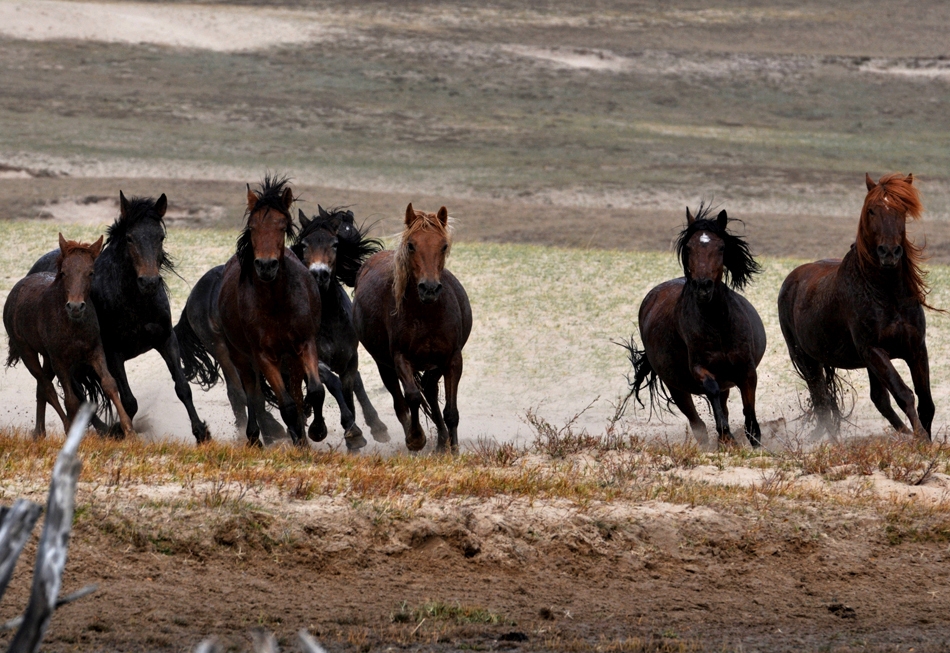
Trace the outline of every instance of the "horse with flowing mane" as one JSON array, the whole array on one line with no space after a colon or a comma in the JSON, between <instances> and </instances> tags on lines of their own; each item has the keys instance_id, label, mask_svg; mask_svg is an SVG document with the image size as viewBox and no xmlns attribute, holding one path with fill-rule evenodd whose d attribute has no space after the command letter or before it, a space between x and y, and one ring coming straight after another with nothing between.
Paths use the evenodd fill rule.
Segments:
<instances>
[{"instance_id":1,"label":"horse with flowing mane","mask_svg":"<svg viewBox=\"0 0 950 653\"><path fill-rule=\"evenodd\" d=\"M329 212L318 206L318 214L311 219L300 210L299 219L302 227L290 249L307 267L320 288L321 320L318 345L321 381L339 403L346 444L349 450L359 449L367 443L355 421L353 394L359 399L367 422L375 439L382 442L388 441L387 429L366 394L358 369L357 338L352 325L352 304L341 284L355 285L356 275L364 259L380 250L382 243L367 236L366 230L355 225L353 212L336 208ZM182 361L187 378L208 389L216 384L223 374L229 399L239 430L247 425L247 400L237 371L231 361L220 324L217 304L225 265L220 265L206 272L192 290L175 330L182 345ZM282 433L278 423L265 411L257 415L265 441L276 439Z\"/></svg>"},{"instance_id":2,"label":"horse with flowing mane","mask_svg":"<svg viewBox=\"0 0 950 653\"><path fill-rule=\"evenodd\" d=\"M728 421L728 399L730 388L739 387L743 406L745 435L753 447L761 446L761 433L755 410L757 367L765 352L766 336L763 323L751 303L734 290L742 290L760 269L745 240L727 230L729 218L723 209L714 220L710 217L711 207L701 205L695 217L686 209L687 225L677 239L676 248L685 276L662 283L647 294L639 308L639 326L644 349L639 349L632 338L625 346L634 369L630 393L643 406L640 393L645 387L650 394L651 410L659 406L661 397L679 408L687 418L695 438L702 446L708 443L707 428L696 411L692 395L704 395L711 405L719 442L733 440Z\"/></svg>"},{"instance_id":3,"label":"horse with flowing mane","mask_svg":"<svg viewBox=\"0 0 950 653\"><path fill-rule=\"evenodd\" d=\"M883 177L876 183L866 174L867 195L861 212L855 243L842 260L820 260L794 269L785 280L778 295L779 320L794 368L806 382L817 421L817 432L826 431L835 439L841 420L841 384L836 369L868 369L871 401L896 430L907 433L907 427L891 406L889 395L893 395L901 410L906 414L916 437L930 441L935 407L931 395L924 309L928 290L921 267L923 249L907 238L906 221L919 219L923 209L912 175L892 174ZM914 386L913 392L903 381L891 362L895 358L907 361ZM917 409L914 404L914 390L919 400Z\"/></svg>"},{"instance_id":4,"label":"horse with flowing mane","mask_svg":"<svg viewBox=\"0 0 950 653\"><path fill-rule=\"evenodd\" d=\"M248 419L246 432L249 446L258 446L261 431L259 417L264 408L264 397L260 382L262 377L269 384L277 399L281 416L294 443L304 447L304 401L312 408L314 417L307 433L313 441L322 441L327 435L322 409L325 393L320 377L317 341L321 317L320 295L316 282L303 265L286 246L286 240L294 238L296 230L289 210L295 199L286 179L267 175L258 190L247 189L246 225L239 237L235 255L226 264L218 295L217 310L230 358L239 375L247 399ZM299 396L299 379L306 383L306 397ZM281 371L287 372L290 383L286 385Z\"/></svg>"},{"instance_id":5,"label":"horse with flowing mane","mask_svg":"<svg viewBox=\"0 0 950 653\"><path fill-rule=\"evenodd\" d=\"M360 341L375 360L384 384L393 398L395 412L404 429L409 451L419 451L426 445L426 436L419 419L420 407L435 424L438 432L437 451L458 451L458 387L463 367L462 350L471 332L472 316L470 303L462 285L445 266L452 239L447 210L442 206L436 214L417 211L409 203L405 216L405 227L394 249L377 253L364 264L357 281L353 310L353 322ZM445 410L439 413L439 381L443 376L445 389Z\"/></svg>"},{"instance_id":6,"label":"horse with flowing mane","mask_svg":"<svg viewBox=\"0 0 950 653\"><path fill-rule=\"evenodd\" d=\"M164 248L166 233L164 218L168 201L163 193L158 199L133 197L127 199L120 190L120 215L108 229L105 247L96 259L91 296L96 309L104 352L110 373L118 385L122 405L132 419L138 411L138 403L130 387L124 363L154 348L161 355L174 381L176 394L187 410L193 435L199 443L211 439L208 427L199 417L193 403L192 393L181 366L178 340L172 328L171 313L163 272L174 272L174 267ZM29 272L55 272L60 250L53 250L39 259ZM76 382L81 383L87 396L98 399L102 397L102 388L98 379L90 375ZM95 415L92 422L99 432L104 432L108 427Z\"/></svg>"},{"instance_id":7,"label":"horse with flowing mane","mask_svg":"<svg viewBox=\"0 0 950 653\"><path fill-rule=\"evenodd\" d=\"M36 395L37 406L34 437L46 436L45 413L46 403L50 404L62 420L67 433L82 403L73 385L73 377L79 366L88 365L100 377L103 390L113 404L119 417L122 436L133 434L131 419L124 409L119 396L118 386L108 369L102 344L96 310L91 298L95 261L102 251L103 237L91 245L65 240L61 233L55 273L41 272L30 274L16 284L8 295L3 312L4 324L9 337L8 367L22 360L37 382ZM58 378L63 389L66 411L62 410L53 382L54 375Z\"/></svg>"}]
</instances>

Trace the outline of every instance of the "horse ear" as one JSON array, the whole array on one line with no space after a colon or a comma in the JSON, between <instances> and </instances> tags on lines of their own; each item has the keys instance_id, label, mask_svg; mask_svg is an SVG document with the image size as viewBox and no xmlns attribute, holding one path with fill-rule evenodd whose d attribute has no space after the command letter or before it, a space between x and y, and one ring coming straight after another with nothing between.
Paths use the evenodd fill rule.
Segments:
<instances>
[{"instance_id":1,"label":"horse ear","mask_svg":"<svg viewBox=\"0 0 950 653\"><path fill-rule=\"evenodd\" d=\"M254 210L258 199L256 194L251 190L249 184L247 184L247 208L249 212Z\"/></svg>"},{"instance_id":2,"label":"horse ear","mask_svg":"<svg viewBox=\"0 0 950 653\"><path fill-rule=\"evenodd\" d=\"M416 214L410 201L407 207L406 211L405 222L406 226L410 226L416 219Z\"/></svg>"},{"instance_id":3,"label":"horse ear","mask_svg":"<svg viewBox=\"0 0 950 653\"><path fill-rule=\"evenodd\" d=\"M59 244L60 252L65 252L66 246L66 241L62 234L63 233L59 233L58 240L59 238Z\"/></svg>"},{"instance_id":4,"label":"horse ear","mask_svg":"<svg viewBox=\"0 0 950 653\"><path fill-rule=\"evenodd\" d=\"M343 215L343 221L353 224L355 219L354 214L352 210L347 210Z\"/></svg>"},{"instance_id":5,"label":"horse ear","mask_svg":"<svg viewBox=\"0 0 950 653\"><path fill-rule=\"evenodd\" d=\"M717 217L717 223L721 229L726 230L728 222L728 218L726 210L722 210Z\"/></svg>"},{"instance_id":6,"label":"horse ear","mask_svg":"<svg viewBox=\"0 0 950 653\"><path fill-rule=\"evenodd\" d=\"M295 199L293 195L292 189L288 187L284 191L282 196L282 200L284 205L287 210L289 210L293 203Z\"/></svg>"},{"instance_id":7,"label":"horse ear","mask_svg":"<svg viewBox=\"0 0 950 653\"><path fill-rule=\"evenodd\" d=\"M124 219L127 215L129 207L129 203L124 194L120 189L120 216Z\"/></svg>"},{"instance_id":8,"label":"horse ear","mask_svg":"<svg viewBox=\"0 0 950 653\"><path fill-rule=\"evenodd\" d=\"M306 228L311 222L303 211L302 209L298 209L298 217L302 227Z\"/></svg>"},{"instance_id":9,"label":"horse ear","mask_svg":"<svg viewBox=\"0 0 950 653\"><path fill-rule=\"evenodd\" d=\"M913 174L911 173L907 175L904 180L908 185L912 185L913 181Z\"/></svg>"},{"instance_id":10,"label":"horse ear","mask_svg":"<svg viewBox=\"0 0 950 653\"><path fill-rule=\"evenodd\" d=\"M318 204L318 212L319 216L323 219L326 219L330 217L330 214L322 207L323 206Z\"/></svg>"},{"instance_id":11,"label":"horse ear","mask_svg":"<svg viewBox=\"0 0 950 653\"><path fill-rule=\"evenodd\" d=\"M437 217L439 221L444 228L447 224L448 220L448 215L446 207L442 206L437 213Z\"/></svg>"},{"instance_id":12,"label":"horse ear","mask_svg":"<svg viewBox=\"0 0 950 653\"><path fill-rule=\"evenodd\" d=\"M692 216L690 211L688 207L687 206L686 211L687 225L691 225L695 222L695 218Z\"/></svg>"},{"instance_id":13,"label":"horse ear","mask_svg":"<svg viewBox=\"0 0 950 653\"><path fill-rule=\"evenodd\" d=\"M98 257L102 250L104 238L101 234L99 238L91 247L91 252L94 259Z\"/></svg>"},{"instance_id":14,"label":"horse ear","mask_svg":"<svg viewBox=\"0 0 950 653\"><path fill-rule=\"evenodd\" d=\"M163 193L156 201L155 206L155 210L159 217L164 217L167 209L167 196Z\"/></svg>"},{"instance_id":15,"label":"horse ear","mask_svg":"<svg viewBox=\"0 0 950 653\"><path fill-rule=\"evenodd\" d=\"M869 173L866 173L866 182L867 190L869 191L873 190L876 186L877 185L870 176Z\"/></svg>"}]
</instances>

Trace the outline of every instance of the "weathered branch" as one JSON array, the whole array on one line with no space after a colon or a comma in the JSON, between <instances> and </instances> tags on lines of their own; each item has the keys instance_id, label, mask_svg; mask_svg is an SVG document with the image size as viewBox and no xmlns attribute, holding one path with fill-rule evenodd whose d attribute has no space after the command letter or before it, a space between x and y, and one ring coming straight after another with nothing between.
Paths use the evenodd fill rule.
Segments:
<instances>
[{"instance_id":1,"label":"weathered branch","mask_svg":"<svg viewBox=\"0 0 950 653\"><path fill-rule=\"evenodd\" d=\"M9 653L36 653L55 610L63 572L65 566L74 507L75 491L82 463L76 457L79 445L84 435L94 408L86 403L80 410L74 421L54 467L43 530L37 552L31 594L21 625L8 649Z\"/></svg>"},{"instance_id":2,"label":"weathered branch","mask_svg":"<svg viewBox=\"0 0 950 653\"><path fill-rule=\"evenodd\" d=\"M5 510L3 517L0 521L0 599L4 595L10 580L18 558L42 510L41 506L25 499L17 499L11 508Z\"/></svg>"}]
</instances>

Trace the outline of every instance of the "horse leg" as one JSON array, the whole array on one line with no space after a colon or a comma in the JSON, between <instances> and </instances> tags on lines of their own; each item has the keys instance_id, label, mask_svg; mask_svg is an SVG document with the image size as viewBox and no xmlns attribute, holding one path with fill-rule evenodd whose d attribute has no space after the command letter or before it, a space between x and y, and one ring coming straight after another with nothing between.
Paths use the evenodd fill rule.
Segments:
<instances>
[{"instance_id":1,"label":"horse leg","mask_svg":"<svg viewBox=\"0 0 950 653\"><path fill-rule=\"evenodd\" d=\"M449 445L453 454L458 453L459 448L458 439L458 426L460 419L457 403L458 395L458 388L463 370L463 360L461 350L457 350L454 354L445 375L445 399L444 420L449 432ZM438 408L437 402L433 408L433 413L437 412Z\"/></svg>"},{"instance_id":2,"label":"horse leg","mask_svg":"<svg viewBox=\"0 0 950 653\"><path fill-rule=\"evenodd\" d=\"M257 362L258 366L265 379L272 389L277 399L281 416L294 444L298 446L307 445L302 437L303 427L303 417L296 403L285 385L279 364L262 356L257 356Z\"/></svg>"},{"instance_id":3,"label":"horse leg","mask_svg":"<svg viewBox=\"0 0 950 653\"><path fill-rule=\"evenodd\" d=\"M674 403L687 418L694 437L700 445L704 448L708 446L708 430L705 424L697 413L693 399L690 393L670 388L669 394Z\"/></svg>"},{"instance_id":4,"label":"horse leg","mask_svg":"<svg viewBox=\"0 0 950 653\"><path fill-rule=\"evenodd\" d=\"M818 361L797 350L792 362L805 381L807 385L813 408L817 421L817 425L812 434L813 439L817 439L823 432L827 432L833 441L837 441L837 425L833 415L833 407L835 407L835 401L829 390L829 383L833 383L833 379L828 379L824 370ZM789 347L790 354L793 348Z\"/></svg>"},{"instance_id":5,"label":"horse leg","mask_svg":"<svg viewBox=\"0 0 950 653\"><path fill-rule=\"evenodd\" d=\"M406 432L406 446L411 451L418 451L424 448L426 441L426 435L419 419L419 410L424 399L421 390L417 385L414 372L410 363L400 352L394 355L394 361L396 374L404 390L405 402L408 407L408 424L404 423L404 428Z\"/></svg>"},{"instance_id":6,"label":"horse leg","mask_svg":"<svg viewBox=\"0 0 950 653\"><path fill-rule=\"evenodd\" d=\"M894 397L899 407L909 418L915 435L921 439L930 440L930 434L922 425L914 403L914 393L904 382L894 368L888 355L884 350L876 347L871 347L865 354L865 359L870 370L877 375L885 387Z\"/></svg>"},{"instance_id":7,"label":"horse leg","mask_svg":"<svg viewBox=\"0 0 950 653\"><path fill-rule=\"evenodd\" d=\"M729 417L728 400L730 392L730 388L720 388L720 405L724 421L728 424L729 422Z\"/></svg>"},{"instance_id":8,"label":"horse leg","mask_svg":"<svg viewBox=\"0 0 950 653\"><path fill-rule=\"evenodd\" d=\"M307 436L312 440L317 442L321 441L327 437L328 431L322 412L326 393L321 379L317 345L315 340L311 339L305 343L298 352L305 376L307 385L306 402L311 408L313 412L313 419L307 432ZM306 440L301 438L300 446L307 446ZM346 439L348 450L352 441ZM299 389L299 380L296 385ZM365 439L363 444L359 446L365 446Z\"/></svg>"},{"instance_id":9,"label":"horse leg","mask_svg":"<svg viewBox=\"0 0 950 653\"><path fill-rule=\"evenodd\" d=\"M259 385L259 376L249 361L240 361L244 364L236 366L240 373L243 388L247 401L247 422L246 427L247 447L262 447L263 443L260 437L261 431L259 420L259 415L264 409L264 398Z\"/></svg>"},{"instance_id":10,"label":"horse leg","mask_svg":"<svg viewBox=\"0 0 950 653\"><path fill-rule=\"evenodd\" d=\"M40 364L38 353L34 350L23 347L21 358L27 368L35 378L37 383L36 394L37 407L36 420L33 436L35 438L46 437L45 412L47 401L53 407L65 425L67 421L66 415L60 405L56 391L52 381L54 374L49 356L45 357L43 364Z\"/></svg>"},{"instance_id":11,"label":"horse leg","mask_svg":"<svg viewBox=\"0 0 950 653\"><path fill-rule=\"evenodd\" d=\"M931 392L929 362L926 346L923 342L917 347L917 357L909 361L909 365L915 392L918 398L918 413L922 425L932 440L932 422L936 411Z\"/></svg>"},{"instance_id":12,"label":"horse leg","mask_svg":"<svg viewBox=\"0 0 950 653\"><path fill-rule=\"evenodd\" d=\"M222 340L215 340L213 354L218 363L225 381L227 394L235 419L236 429L245 431L248 420L247 413L247 397L243 389L241 378L231 358L226 345Z\"/></svg>"},{"instance_id":13,"label":"horse leg","mask_svg":"<svg viewBox=\"0 0 950 653\"><path fill-rule=\"evenodd\" d=\"M352 393L347 404L345 388L340 378L324 365L320 365L320 380L336 401L339 407L341 416L341 424L343 428L348 448L351 441L355 442L362 438L365 447L366 440L362 436L362 432L355 422L355 414L352 407Z\"/></svg>"},{"instance_id":14,"label":"horse leg","mask_svg":"<svg viewBox=\"0 0 950 653\"><path fill-rule=\"evenodd\" d=\"M380 419L378 413L369 398L365 390L361 376L357 368L353 374L353 387L356 398L361 407L365 421L370 427L372 436L375 441L383 443L390 441L387 426Z\"/></svg>"},{"instance_id":15,"label":"horse leg","mask_svg":"<svg viewBox=\"0 0 950 653\"><path fill-rule=\"evenodd\" d=\"M407 448L410 437L410 431L411 421L408 406L400 385L399 378L395 370L382 364L377 365L382 382L393 398L394 411L404 430L407 442ZM421 449L424 443L416 449L409 448L415 450Z\"/></svg>"},{"instance_id":16,"label":"horse leg","mask_svg":"<svg viewBox=\"0 0 950 653\"><path fill-rule=\"evenodd\" d=\"M437 430L437 444L436 451L439 453L444 453L449 443L449 436L445 420L443 414L439 411L438 396L438 383L442 375L440 371L434 369L424 372L422 379L422 389L424 397L431 409L432 419L436 426Z\"/></svg>"},{"instance_id":17,"label":"horse leg","mask_svg":"<svg viewBox=\"0 0 950 653\"><path fill-rule=\"evenodd\" d=\"M78 412L82 402L71 383L67 382L62 384L63 389L65 410L64 429L67 434L73 421ZM55 372L56 376L62 380L67 380L71 378L71 370L69 366L63 365L61 361L52 360L52 366Z\"/></svg>"},{"instance_id":18,"label":"horse leg","mask_svg":"<svg viewBox=\"0 0 950 653\"><path fill-rule=\"evenodd\" d=\"M134 435L131 418L126 412L120 399L118 387L114 379L108 370L105 359L104 353L100 344L90 357L89 361L95 371L99 376L103 390L106 395L112 402L116 409L119 420L122 438Z\"/></svg>"},{"instance_id":19,"label":"horse leg","mask_svg":"<svg viewBox=\"0 0 950 653\"><path fill-rule=\"evenodd\" d=\"M714 417L719 442L730 441L734 442L729 426L727 418L724 416L722 408L721 391L719 384L711 373L700 365L696 365L693 370L694 376L703 385L704 393L708 399L711 405Z\"/></svg>"},{"instance_id":20,"label":"horse leg","mask_svg":"<svg viewBox=\"0 0 950 653\"><path fill-rule=\"evenodd\" d=\"M761 445L761 432L755 411L755 403L757 383L757 375L756 370L752 368L740 388L740 392L743 406L744 424L744 433L753 448L759 448Z\"/></svg>"},{"instance_id":21,"label":"horse leg","mask_svg":"<svg viewBox=\"0 0 950 653\"><path fill-rule=\"evenodd\" d=\"M181 366L180 352L177 337L172 330L169 337L161 347L157 348L165 363L174 381L176 395L186 408L191 424L192 433L198 444L211 440L210 432L206 423L200 419L194 406L192 392Z\"/></svg>"},{"instance_id":22,"label":"horse leg","mask_svg":"<svg viewBox=\"0 0 950 653\"><path fill-rule=\"evenodd\" d=\"M876 374L869 369L868 374L870 386L870 396L872 401L879 411L890 423L898 432L909 434L911 432L893 409L888 391L883 384L878 378Z\"/></svg>"}]
</instances>

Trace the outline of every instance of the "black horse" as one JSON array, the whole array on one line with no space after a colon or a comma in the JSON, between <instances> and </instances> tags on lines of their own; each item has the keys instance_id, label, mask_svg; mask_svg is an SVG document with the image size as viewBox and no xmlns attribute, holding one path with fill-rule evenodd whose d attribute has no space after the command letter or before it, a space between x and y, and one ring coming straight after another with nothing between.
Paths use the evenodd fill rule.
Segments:
<instances>
[{"instance_id":1,"label":"black horse","mask_svg":"<svg viewBox=\"0 0 950 653\"><path fill-rule=\"evenodd\" d=\"M357 341L351 318L351 302L340 282L352 286L363 260L381 248L379 241L367 237L365 229L356 227L352 211L336 210L328 212L319 206L319 214L311 221L300 211L302 230L291 249L312 272L320 288L322 309L319 348L321 380L339 404L347 443L352 449L366 444L355 421L354 391L360 403L374 438L381 442L388 441L387 429L366 395L358 370ZM247 421L247 399L239 376L229 356L217 309L217 301L224 269L222 265L209 270L193 288L175 330L179 338L186 377L206 389L216 384L223 374L238 429L243 428ZM261 411L266 421L262 426L266 439L277 438L282 430L278 422L265 411Z\"/></svg>"},{"instance_id":2,"label":"black horse","mask_svg":"<svg viewBox=\"0 0 950 653\"><path fill-rule=\"evenodd\" d=\"M626 345L634 371L630 394L642 404L639 394L645 386L651 395L651 406L657 405L660 396L675 404L687 417L695 437L702 445L707 443L707 431L694 406L692 395L704 395L711 404L719 440L731 440L727 403L730 388L736 386L740 389L745 421L745 434L754 447L760 446L761 434L755 412L756 368L766 349L766 335L761 319L750 303L724 283L724 273L728 272L733 289L742 289L760 268L743 239L727 231L728 217L724 210L714 219L709 218L710 209L701 205L695 218L687 211L687 225L677 240L676 248L686 276L665 282L648 292L639 309L639 321L643 350L636 348L633 339Z\"/></svg>"},{"instance_id":3,"label":"black horse","mask_svg":"<svg viewBox=\"0 0 950 653\"><path fill-rule=\"evenodd\" d=\"M162 356L174 381L177 396L186 407L194 436L199 443L210 440L209 428L199 417L194 406L191 390L181 366L178 340L172 327L170 306L162 271L173 272L173 265L163 246L166 230L163 218L167 208L167 199L163 193L158 199L134 197L127 199L120 190L120 215L108 229L106 245L96 261L91 295L99 320L102 341L108 368L117 383L122 403L131 418L137 413L138 404L130 388L124 363L154 348ZM33 266L29 272L55 272L59 249L46 253ZM76 380L89 397L102 396L97 378L91 377ZM93 422L98 431L103 432L108 428L101 419L95 418Z\"/></svg>"}]
</instances>

